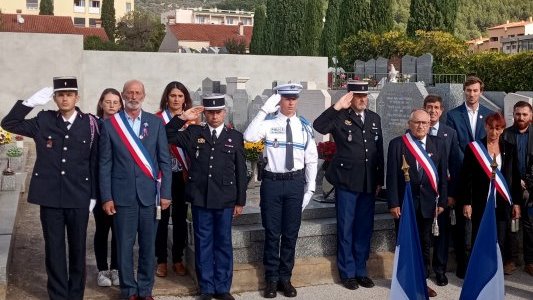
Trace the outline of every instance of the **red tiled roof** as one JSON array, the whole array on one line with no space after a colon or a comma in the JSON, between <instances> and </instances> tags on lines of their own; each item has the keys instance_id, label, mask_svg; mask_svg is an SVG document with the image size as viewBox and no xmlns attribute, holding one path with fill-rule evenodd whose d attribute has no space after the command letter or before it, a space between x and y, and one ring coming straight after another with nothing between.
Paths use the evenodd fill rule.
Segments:
<instances>
[{"instance_id":1,"label":"red tiled roof","mask_svg":"<svg viewBox=\"0 0 533 300\"><path fill-rule=\"evenodd\" d=\"M527 21L517 21L519 22L514 22L506 23L489 28L489 30L492 29L511 28L514 27L519 27L524 26L529 24L533 24L533 22Z\"/></svg>"},{"instance_id":2,"label":"red tiled roof","mask_svg":"<svg viewBox=\"0 0 533 300\"><path fill-rule=\"evenodd\" d=\"M247 48L249 46L252 36L253 26L244 26L244 36L239 35L239 25L225 25L203 24L193 24L179 23L177 24L167 26L170 30L179 41L200 41L209 42L210 46L219 47L223 47L226 40L234 39L239 40L244 39Z\"/></svg>"},{"instance_id":3,"label":"red tiled roof","mask_svg":"<svg viewBox=\"0 0 533 300\"><path fill-rule=\"evenodd\" d=\"M108 40L107 36L103 28L79 28L74 26L71 17L65 16L32 15L21 15L25 22L21 24L17 22L17 14L0 14L1 21L0 26L0 32L13 32L36 33L65 34L74 34L83 35L86 37L93 35L97 36L106 41Z\"/></svg>"}]
</instances>

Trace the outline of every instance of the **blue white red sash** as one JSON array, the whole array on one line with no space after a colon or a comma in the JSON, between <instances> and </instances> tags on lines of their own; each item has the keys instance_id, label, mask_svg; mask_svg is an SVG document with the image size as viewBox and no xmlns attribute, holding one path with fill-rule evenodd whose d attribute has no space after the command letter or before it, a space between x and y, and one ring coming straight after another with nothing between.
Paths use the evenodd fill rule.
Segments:
<instances>
[{"instance_id":1,"label":"blue white red sash","mask_svg":"<svg viewBox=\"0 0 533 300\"><path fill-rule=\"evenodd\" d=\"M492 176L492 169L491 164L493 160L490 156L486 147L482 143L478 141L474 141L469 144L469 146L481 167L490 180ZM501 196L508 202L512 205L512 200L510 190L503 175L500 170L496 169L495 180L496 189Z\"/></svg>"},{"instance_id":2,"label":"blue white red sash","mask_svg":"<svg viewBox=\"0 0 533 300\"><path fill-rule=\"evenodd\" d=\"M401 137L407 148L414 157L418 163L424 170L425 173L429 179L431 186L434 190L438 196L439 195L438 186L438 176L437 169L432 160L424 149L419 141L412 138L411 134L407 133Z\"/></svg>"},{"instance_id":3,"label":"blue white red sash","mask_svg":"<svg viewBox=\"0 0 533 300\"><path fill-rule=\"evenodd\" d=\"M156 182L156 205L159 205L160 195L160 191L161 173L156 174L156 169L154 163L151 158L149 153L142 143L139 137L134 132L128 122L124 110L114 114L110 119L111 123L118 135L136 163L143 172L146 175L151 178Z\"/></svg>"},{"instance_id":4,"label":"blue white red sash","mask_svg":"<svg viewBox=\"0 0 533 300\"><path fill-rule=\"evenodd\" d=\"M182 148L178 147L175 145L169 145L170 150L174 156L178 161L178 162L183 170L188 172L190 163L188 158L185 152ZM165 126L168 122L169 122L172 117L169 111L165 110L160 112L156 115L159 115L162 119Z\"/></svg>"}]
</instances>

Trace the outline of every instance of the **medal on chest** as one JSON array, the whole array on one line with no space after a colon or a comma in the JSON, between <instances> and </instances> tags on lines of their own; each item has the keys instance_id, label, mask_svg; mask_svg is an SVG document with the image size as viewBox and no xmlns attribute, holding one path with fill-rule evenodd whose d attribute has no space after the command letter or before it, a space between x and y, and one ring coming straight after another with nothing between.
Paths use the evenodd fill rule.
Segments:
<instances>
[{"instance_id":1,"label":"medal on chest","mask_svg":"<svg viewBox=\"0 0 533 300\"><path fill-rule=\"evenodd\" d=\"M275 139L273 143L273 147L276 148L280 147L279 146L279 143L277 139Z\"/></svg>"},{"instance_id":2,"label":"medal on chest","mask_svg":"<svg viewBox=\"0 0 533 300\"><path fill-rule=\"evenodd\" d=\"M351 142L353 138L352 137L352 132L350 129L348 132L347 141L350 142Z\"/></svg>"},{"instance_id":3,"label":"medal on chest","mask_svg":"<svg viewBox=\"0 0 533 300\"><path fill-rule=\"evenodd\" d=\"M46 147L48 148L52 148L53 145L52 138L51 136L48 136L48 139L46 143Z\"/></svg>"}]
</instances>

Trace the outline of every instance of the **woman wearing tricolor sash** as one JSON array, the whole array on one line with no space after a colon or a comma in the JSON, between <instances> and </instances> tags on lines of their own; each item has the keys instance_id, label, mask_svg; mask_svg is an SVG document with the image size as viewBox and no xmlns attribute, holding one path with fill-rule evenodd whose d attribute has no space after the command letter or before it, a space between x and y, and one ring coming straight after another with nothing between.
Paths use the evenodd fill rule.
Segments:
<instances>
[{"instance_id":1,"label":"woman wearing tricolor sash","mask_svg":"<svg viewBox=\"0 0 533 300\"><path fill-rule=\"evenodd\" d=\"M472 245L474 243L485 208L489 187L491 171L490 166L495 156L498 167L496 175L496 216L498 240L500 249L504 249L503 245L505 238L506 229L510 224L510 220L520 218L521 188L517 154L515 146L500 138L506 125L503 115L499 112L489 115L485 120L485 128L487 137L471 143L466 147L459 185L459 200L463 207L463 215L472 221Z\"/></svg>"},{"instance_id":2,"label":"woman wearing tricolor sash","mask_svg":"<svg viewBox=\"0 0 533 300\"><path fill-rule=\"evenodd\" d=\"M167 251L168 227L170 216L172 216L173 231L172 232L172 268L177 275L182 276L186 275L186 269L183 263L183 255L187 239L187 226L186 221L188 206L185 200L185 180L188 170L190 164L184 150L174 145L169 145L169 151L171 156L172 176L172 210L166 210L162 212L162 216L157 231L155 244L156 250L157 264L156 275L159 277L167 277ZM163 92L160 103L160 111L155 114L163 120L165 126L173 116L180 115L186 110L192 107L192 102L190 94L185 86L181 82L173 81L166 86Z\"/></svg>"}]
</instances>

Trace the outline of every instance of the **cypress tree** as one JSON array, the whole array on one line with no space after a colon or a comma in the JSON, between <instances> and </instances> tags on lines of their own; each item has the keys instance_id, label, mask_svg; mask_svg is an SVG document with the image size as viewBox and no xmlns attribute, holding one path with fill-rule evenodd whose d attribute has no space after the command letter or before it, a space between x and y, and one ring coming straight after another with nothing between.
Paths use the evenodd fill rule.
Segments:
<instances>
[{"instance_id":1,"label":"cypress tree","mask_svg":"<svg viewBox=\"0 0 533 300\"><path fill-rule=\"evenodd\" d=\"M261 4L261 5L256 6L254 13L254 24L252 37L250 45L250 53L255 54L268 54L266 49L267 39L268 30L266 20L266 9L265 5Z\"/></svg>"},{"instance_id":2,"label":"cypress tree","mask_svg":"<svg viewBox=\"0 0 533 300\"><path fill-rule=\"evenodd\" d=\"M393 5L392 0L372 0L370 4L370 18L372 21L372 31L376 33L382 33L386 32L391 31L394 25L393 10Z\"/></svg>"},{"instance_id":3,"label":"cypress tree","mask_svg":"<svg viewBox=\"0 0 533 300\"><path fill-rule=\"evenodd\" d=\"M337 52L337 34L339 17L340 7L342 0L329 0L327 9L326 14L326 20L321 34L320 45L320 54L329 58L330 60L330 66L331 64L331 57L336 56Z\"/></svg>"},{"instance_id":4,"label":"cypress tree","mask_svg":"<svg viewBox=\"0 0 533 300\"><path fill-rule=\"evenodd\" d=\"M342 43L345 38L358 33L361 30L369 30L372 23L370 19L370 6L369 1L365 0L344 0L342 6L340 10L339 19L337 41L338 43Z\"/></svg>"},{"instance_id":5,"label":"cypress tree","mask_svg":"<svg viewBox=\"0 0 533 300\"><path fill-rule=\"evenodd\" d=\"M115 15L114 0L103 0L101 11L101 14L102 26L106 32L107 35L110 41L114 41L116 21Z\"/></svg>"},{"instance_id":6,"label":"cypress tree","mask_svg":"<svg viewBox=\"0 0 533 300\"><path fill-rule=\"evenodd\" d=\"M436 14L434 20L436 22L433 27L433 30L439 30L449 32L453 34L454 33L457 16L459 3L459 0L435 0L435 12Z\"/></svg>"},{"instance_id":7,"label":"cypress tree","mask_svg":"<svg viewBox=\"0 0 533 300\"><path fill-rule=\"evenodd\" d=\"M304 18L305 22L305 26L303 26L302 39L302 43L301 54L309 56L317 56L319 52L319 42L321 34L322 29L323 9L323 0L308 0L305 9L305 13Z\"/></svg>"},{"instance_id":8,"label":"cypress tree","mask_svg":"<svg viewBox=\"0 0 533 300\"><path fill-rule=\"evenodd\" d=\"M272 0L267 0L266 9L267 7L266 16L267 14L265 36L266 42L264 50L265 50L265 54L274 55L279 54L279 41L277 37L279 35L278 31L281 29L283 24L280 20L281 17L279 9L280 1Z\"/></svg>"},{"instance_id":9,"label":"cypress tree","mask_svg":"<svg viewBox=\"0 0 533 300\"><path fill-rule=\"evenodd\" d=\"M412 37L415 36L416 30L432 31L435 23L435 7L432 0L411 0L410 9L410 14L407 25L407 34Z\"/></svg>"},{"instance_id":10,"label":"cypress tree","mask_svg":"<svg viewBox=\"0 0 533 300\"><path fill-rule=\"evenodd\" d=\"M53 15L54 8L53 4L53 0L41 0L39 8L39 15Z\"/></svg>"}]
</instances>

